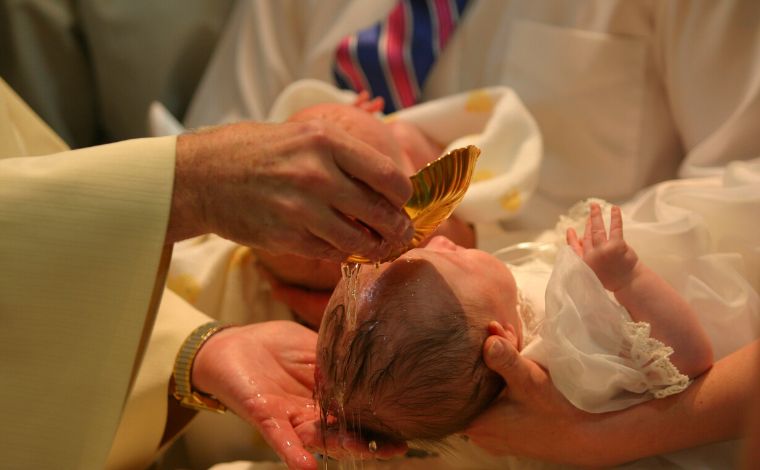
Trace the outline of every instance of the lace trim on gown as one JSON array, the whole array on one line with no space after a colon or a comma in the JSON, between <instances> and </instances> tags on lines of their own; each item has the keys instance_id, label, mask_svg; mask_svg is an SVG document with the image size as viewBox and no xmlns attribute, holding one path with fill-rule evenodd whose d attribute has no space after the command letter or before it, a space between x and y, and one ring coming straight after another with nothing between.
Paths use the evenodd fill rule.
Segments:
<instances>
[{"instance_id":1,"label":"lace trim on gown","mask_svg":"<svg viewBox=\"0 0 760 470\"><path fill-rule=\"evenodd\" d=\"M535 307L529 296L527 296L518 286L517 293L517 311L522 323L522 334L523 338L522 342L524 345L532 342L538 334L540 323L535 312Z\"/></svg>"},{"instance_id":2,"label":"lace trim on gown","mask_svg":"<svg viewBox=\"0 0 760 470\"><path fill-rule=\"evenodd\" d=\"M660 341L651 337L651 327L649 323L628 321L623 325L624 337L620 356L634 362L641 371L646 382L645 387L652 393L655 398L663 398L680 392L687 388L690 383L688 376L682 374L670 360L670 356L674 353L673 349Z\"/></svg>"}]
</instances>

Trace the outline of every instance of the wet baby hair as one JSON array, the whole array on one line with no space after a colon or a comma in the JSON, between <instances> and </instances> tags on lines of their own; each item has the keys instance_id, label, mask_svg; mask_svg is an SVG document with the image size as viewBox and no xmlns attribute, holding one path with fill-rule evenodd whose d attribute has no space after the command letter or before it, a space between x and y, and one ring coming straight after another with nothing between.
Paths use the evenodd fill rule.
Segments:
<instances>
[{"instance_id":1,"label":"wet baby hair","mask_svg":"<svg viewBox=\"0 0 760 470\"><path fill-rule=\"evenodd\" d=\"M486 322L473 324L464 311L478 306L462 306L443 278L425 260L414 260L397 267L407 272L403 279L427 278L424 288L416 289L415 283L398 280L384 283L368 296L371 300L358 304L354 326L347 319L344 301L332 302L321 327L317 377L317 394L322 410L339 420L344 419L348 428L369 439L399 441L436 441L463 429L492 402L505 385L500 376L487 368L482 358L482 345L488 334Z\"/></svg>"}]
</instances>

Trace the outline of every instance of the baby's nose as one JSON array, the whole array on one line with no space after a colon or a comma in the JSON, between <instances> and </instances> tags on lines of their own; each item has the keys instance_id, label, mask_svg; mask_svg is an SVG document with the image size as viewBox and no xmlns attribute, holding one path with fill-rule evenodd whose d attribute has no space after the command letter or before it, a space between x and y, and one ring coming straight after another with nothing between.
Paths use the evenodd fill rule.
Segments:
<instances>
[{"instance_id":1,"label":"baby's nose","mask_svg":"<svg viewBox=\"0 0 760 470\"><path fill-rule=\"evenodd\" d=\"M455 251L459 246L446 237L441 235L439 235L432 238L427 245L428 248L444 251Z\"/></svg>"}]
</instances>

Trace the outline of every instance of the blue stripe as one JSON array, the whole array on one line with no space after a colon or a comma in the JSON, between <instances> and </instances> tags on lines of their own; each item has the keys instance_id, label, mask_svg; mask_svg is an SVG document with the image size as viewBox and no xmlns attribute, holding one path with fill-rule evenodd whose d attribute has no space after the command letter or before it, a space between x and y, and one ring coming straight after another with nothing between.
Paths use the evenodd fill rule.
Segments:
<instances>
[{"instance_id":1,"label":"blue stripe","mask_svg":"<svg viewBox=\"0 0 760 470\"><path fill-rule=\"evenodd\" d=\"M469 0L456 0L455 2L456 4L460 19L462 15L468 4Z\"/></svg>"},{"instance_id":2,"label":"blue stripe","mask_svg":"<svg viewBox=\"0 0 760 470\"><path fill-rule=\"evenodd\" d=\"M411 57L416 78L420 89L422 88L429 72L433 65L435 60L432 38L433 31L432 20L428 2L424 1L412 1L411 5L412 19L411 17L412 27Z\"/></svg>"},{"instance_id":3,"label":"blue stripe","mask_svg":"<svg viewBox=\"0 0 760 470\"><path fill-rule=\"evenodd\" d=\"M384 112L389 113L395 111L395 105L391 94L385 80L385 74L380 61L379 52L380 23L370 28L357 32L357 57L359 62L359 66L367 79L372 97L381 96L385 99L385 107Z\"/></svg>"}]
</instances>

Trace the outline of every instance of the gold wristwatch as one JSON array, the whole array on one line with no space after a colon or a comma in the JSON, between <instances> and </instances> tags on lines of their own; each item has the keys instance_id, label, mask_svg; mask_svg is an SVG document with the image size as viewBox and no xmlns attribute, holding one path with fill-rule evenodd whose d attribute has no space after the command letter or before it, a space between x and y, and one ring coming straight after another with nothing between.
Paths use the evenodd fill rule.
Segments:
<instances>
[{"instance_id":1,"label":"gold wristwatch","mask_svg":"<svg viewBox=\"0 0 760 470\"><path fill-rule=\"evenodd\" d=\"M212 321L197 327L185 340L176 357L173 370L174 388L172 394L182 406L198 410L205 410L223 413L227 410L226 406L213 396L194 389L191 382L191 375L193 363L198 351L205 341L214 334L232 325L225 325L216 321Z\"/></svg>"}]
</instances>

